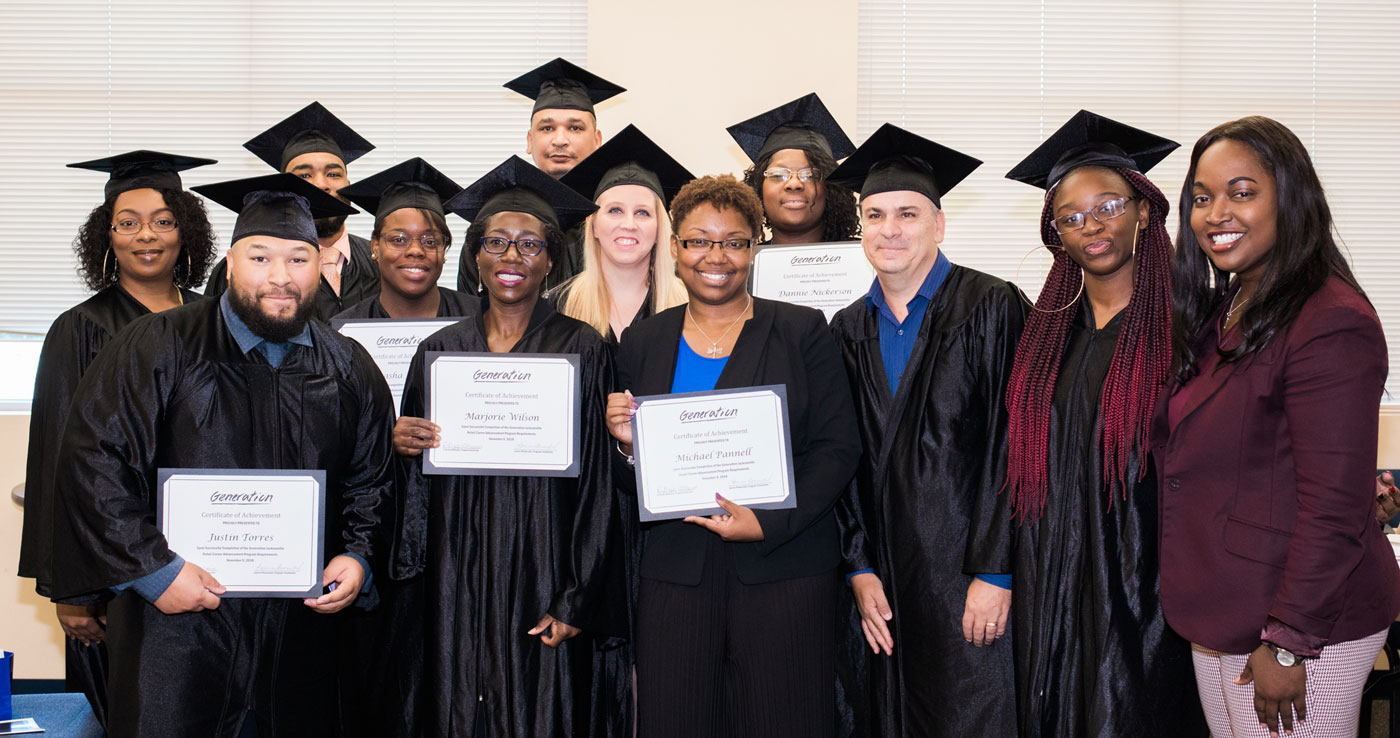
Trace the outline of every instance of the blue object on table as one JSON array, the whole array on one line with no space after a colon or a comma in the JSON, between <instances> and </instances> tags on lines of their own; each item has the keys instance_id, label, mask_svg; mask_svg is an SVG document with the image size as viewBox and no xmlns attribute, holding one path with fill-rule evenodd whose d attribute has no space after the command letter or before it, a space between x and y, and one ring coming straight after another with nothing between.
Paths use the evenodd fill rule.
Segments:
<instances>
[{"instance_id":1,"label":"blue object on table","mask_svg":"<svg viewBox=\"0 0 1400 738\"><path fill-rule=\"evenodd\" d=\"M93 713L85 695L78 693L15 695L14 700L14 712L16 717L33 719L45 732L40 735L44 738L103 738L105 733Z\"/></svg>"},{"instance_id":2,"label":"blue object on table","mask_svg":"<svg viewBox=\"0 0 1400 738\"><path fill-rule=\"evenodd\" d=\"M12 718L12 693L13 653L4 650L0 655L0 720L7 720Z\"/></svg>"}]
</instances>

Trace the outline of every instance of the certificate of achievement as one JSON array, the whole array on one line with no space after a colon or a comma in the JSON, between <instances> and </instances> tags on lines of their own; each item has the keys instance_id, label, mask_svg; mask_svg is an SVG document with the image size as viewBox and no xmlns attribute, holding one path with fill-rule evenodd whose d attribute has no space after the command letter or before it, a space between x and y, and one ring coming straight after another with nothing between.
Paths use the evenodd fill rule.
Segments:
<instances>
[{"instance_id":1,"label":"certificate of achievement","mask_svg":"<svg viewBox=\"0 0 1400 738\"><path fill-rule=\"evenodd\" d=\"M325 472L321 470L268 470L163 468L158 470L157 503L158 524L171 550L210 573L229 590L222 597L319 597L323 592L322 582L325 509Z\"/></svg>"},{"instance_id":2,"label":"certificate of achievement","mask_svg":"<svg viewBox=\"0 0 1400 738\"><path fill-rule=\"evenodd\" d=\"M821 310L830 322L835 314L868 292L875 278L875 272L867 260L860 241L787 246L760 246L754 257L752 267L754 296L808 306Z\"/></svg>"},{"instance_id":3,"label":"certificate of achievement","mask_svg":"<svg viewBox=\"0 0 1400 738\"><path fill-rule=\"evenodd\" d=\"M636 397L638 405L632 421L640 518L643 522L688 516L721 514L725 511L715 503L715 494L750 508L781 509L796 507L796 500L785 385L777 385L739 389Z\"/></svg>"},{"instance_id":4,"label":"certificate of achievement","mask_svg":"<svg viewBox=\"0 0 1400 738\"><path fill-rule=\"evenodd\" d=\"M334 319L331 326L340 333L354 339L366 348L388 383L393 396L396 417L402 405L402 394L409 366L419 344L426 338L441 329L464 319L458 318L409 319Z\"/></svg>"},{"instance_id":5,"label":"certificate of achievement","mask_svg":"<svg viewBox=\"0 0 1400 738\"><path fill-rule=\"evenodd\" d=\"M427 419L440 426L441 446L425 451L423 470L424 474L578 477L579 469L581 391L579 385L579 359L577 354L508 354L466 352L426 352Z\"/></svg>"}]
</instances>

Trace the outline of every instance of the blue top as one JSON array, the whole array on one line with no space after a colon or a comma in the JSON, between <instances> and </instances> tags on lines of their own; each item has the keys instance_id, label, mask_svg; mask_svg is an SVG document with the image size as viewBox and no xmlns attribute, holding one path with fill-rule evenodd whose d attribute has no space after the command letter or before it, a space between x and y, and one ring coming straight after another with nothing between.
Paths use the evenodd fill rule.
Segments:
<instances>
[{"instance_id":1,"label":"blue top","mask_svg":"<svg viewBox=\"0 0 1400 738\"><path fill-rule=\"evenodd\" d=\"M891 394L896 394L931 300L951 271L952 264L940 249L934 265L916 294L907 304L907 315L902 322L897 319L887 301L878 279L874 281L865 298L867 304L877 315L881 356ZM1011 589L1011 576L1007 574L976 575L975 578L1005 589ZM850 574L849 578L861 573L874 573L866 569Z\"/></svg>"},{"instance_id":2,"label":"blue top","mask_svg":"<svg viewBox=\"0 0 1400 738\"><path fill-rule=\"evenodd\" d=\"M704 357L693 350L682 335L679 345L675 372L670 392L676 393L714 390L719 377L727 363L729 357L715 358Z\"/></svg>"},{"instance_id":3,"label":"blue top","mask_svg":"<svg viewBox=\"0 0 1400 738\"><path fill-rule=\"evenodd\" d=\"M879 331L880 347L883 364L892 395L896 393L902 375L910 357L929 303L951 270L952 265L940 249L934 265L916 294L907 304L907 314L903 322L897 319L887 301L878 279L874 281L865 298L867 305L876 312Z\"/></svg>"}]
</instances>

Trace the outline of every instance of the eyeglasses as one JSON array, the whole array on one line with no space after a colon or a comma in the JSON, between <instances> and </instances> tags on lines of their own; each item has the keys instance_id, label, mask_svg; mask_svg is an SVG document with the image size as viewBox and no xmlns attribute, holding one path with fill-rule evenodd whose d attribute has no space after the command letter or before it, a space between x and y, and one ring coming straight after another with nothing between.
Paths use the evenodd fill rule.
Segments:
<instances>
[{"instance_id":1,"label":"eyeglasses","mask_svg":"<svg viewBox=\"0 0 1400 738\"><path fill-rule=\"evenodd\" d=\"M1126 202L1139 198L1133 197L1120 197L1105 201L1088 210L1079 211L1055 218L1053 222L1058 232L1063 236L1080 230L1086 226L1090 217L1100 223L1120 217L1126 212Z\"/></svg>"},{"instance_id":2,"label":"eyeglasses","mask_svg":"<svg viewBox=\"0 0 1400 738\"><path fill-rule=\"evenodd\" d=\"M483 250L492 254L504 254L513 245L516 249L518 254L523 257L535 256L545 249L547 242L537 239L526 239L512 240L499 237L482 237L479 242Z\"/></svg>"},{"instance_id":3,"label":"eyeglasses","mask_svg":"<svg viewBox=\"0 0 1400 738\"><path fill-rule=\"evenodd\" d=\"M382 236L381 241L389 250L400 251L405 250L416 241L425 250L436 250L447 247L445 239L441 235L434 233L425 233L415 238L399 231Z\"/></svg>"},{"instance_id":4,"label":"eyeglasses","mask_svg":"<svg viewBox=\"0 0 1400 738\"><path fill-rule=\"evenodd\" d=\"M713 240L698 238L692 239L677 239L681 246L689 251L710 251L716 244L726 250L735 251L750 248L753 243L754 239L735 239Z\"/></svg>"},{"instance_id":5,"label":"eyeglasses","mask_svg":"<svg viewBox=\"0 0 1400 738\"><path fill-rule=\"evenodd\" d=\"M821 175L819 171L810 167L794 170L783 167L773 167L764 171L764 177L772 181L786 183L795 175L801 182L805 183L813 181L820 181Z\"/></svg>"},{"instance_id":6,"label":"eyeglasses","mask_svg":"<svg viewBox=\"0 0 1400 738\"><path fill-rule=\"evenodd\" d=\"M139 233L143 227L149 226L150 230L156 233L165 233L173 231L178 227L178 223L172 218L166 217L156 219L146 223L133 218L124 218L117 221L111 226L111 230L121 235L131 235Z\"/></svg>"}]
</instances>

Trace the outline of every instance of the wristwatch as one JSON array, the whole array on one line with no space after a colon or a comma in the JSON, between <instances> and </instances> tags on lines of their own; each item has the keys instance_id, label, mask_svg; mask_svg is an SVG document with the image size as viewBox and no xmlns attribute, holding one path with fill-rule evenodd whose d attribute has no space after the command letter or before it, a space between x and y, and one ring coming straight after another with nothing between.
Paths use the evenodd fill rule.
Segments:
<instances>
[{"instance_id":1,"label":"wristwatch","mask_svg":"<svg viewBox=\"0 0 1400 738\"><path fill-rule=\"evenodd\" d=\"M1273 653L1278 664L1284 667L1292 667L1301 663L1301 659L1297 655L1290 651L1270 643L1263 644Z\"/></svg>"}]
</instances>

